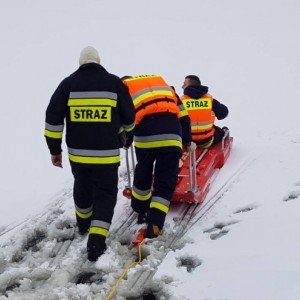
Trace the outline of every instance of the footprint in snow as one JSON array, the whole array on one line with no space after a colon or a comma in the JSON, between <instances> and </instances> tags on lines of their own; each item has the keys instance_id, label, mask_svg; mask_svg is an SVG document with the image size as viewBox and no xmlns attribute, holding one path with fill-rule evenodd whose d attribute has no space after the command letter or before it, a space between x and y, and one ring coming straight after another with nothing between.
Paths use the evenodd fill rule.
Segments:
<instances>
[{"instance_id":1,"label":"footprint in snow","mask_svg":"<svg viewBox=\"0 0 300 300\"><path fill-rule=\"evenodd\" d=\"M297 199L298 197L299 199L300 194L300 190L294 190L296 191L292 191L287 194L289 195L282 200L286 202Z\"/></svg>"},{"instance_id":2,"label":"footprint in snow","mask_svg":"<svg viewBox=\"0 0 300 300\"><path fill-rule=\"evenodd\" d=\"M40 249L39 245L46 237L46 232L43 230L34 228L32 231L28 231L23 237L23 238L18 245L14 250L12 254L12 258L11 259L12 263L17 263L21 261L27 254L28 251L35 252L39 251Z\"/></svg>"},{"instance_id":3,"label":"footprint in snow","mask_svg":"<svg viewBox=\"0 0 300 300\"><path fill-rule=\"evenodd\" d=\"M257 208L258 206L254 204L253 204L237 209L238 210L234 211L234 214L244 213L247 212L252 211L252 210Z\"/></svg>"},{"instance_id":4,"label":"footprint in snow","mask_svg":"<svg viewBox=\"0 0 300 300\"><path fill-rule=\"evenodd\" d=\"M220 238L227 234L229 231L229 230L224 229L217 233L213 233L210 235L210 239L212 240L215 240Z\"/></svg>"},{"instance_id":5,"label":"footprint in snow","mask_svg":"<svg viewBox=\"0 0 300 300\"><path fill-rule=\"evenodd\" d=\"M240 221L234 220L227 222L220 222L215 224L214 227L208 229L203 231L205 233L209 233L210 235L210 239L215 240L220 238L225 235L230 231L227 227L234 224L238 223Z\"/></svg>"},{"instance_id":6,"label":"footprint in snow","mask_svg":"<svg viewBox=\"0 0 300 300\"><path fill-rule=\"evenodd\" d=\"M126 299L127 300L153 300L168 299L172 299L171 296L165 287L166 285L164 279L162 279L162 280L158 282L158 281L154 280L148 283L139 289L139 291L123 290L120 295L122 297Z\"/></svg>"},{"instance_id":7,"label":"footprint in snow","mask_svg":"<svg viewBox=\"0 0 300 300\"><path fill-rule=\"evenodd\" d=\"M202 264L202 260L194 256L182 256L178 258L177 259L177 267L185 267L187 271L188 272L190 273L194 271L194 269L195 269Z\"/></svg>"},{"instance_id":8,"label":"footprint in snow","mask_svg":"<svg viewBox=\"0 0 300 300\"><path fill-rule=\"evenodd\" d=\"M232 225L239 222L240 221L234 221L217 223L214 227L203 232L206 233L211 233L210 236L211 239L214 240L218 239L225 235L229 232L229 229L224 227L226 227ZM245 213L251 211L256 208L257 208L257 205L253 204L237 209L238 210L234 211L234 214Z\"/></svg>"},{"instance_id":9,"label":"footprint in snow","mask_svg":"<svg viewBox=\"0 0 300 300\"><path fill-rule=\"evenodd\" d=\"M300 190L298 189L293 189L295 190L291 190L288 194L288 195L282 200L286 202L297 199L298 197L300 200ZM300 181L298 181L293 184L293 186L294 186L298 188L300 185Z\"/></svg>"}]
</instances>

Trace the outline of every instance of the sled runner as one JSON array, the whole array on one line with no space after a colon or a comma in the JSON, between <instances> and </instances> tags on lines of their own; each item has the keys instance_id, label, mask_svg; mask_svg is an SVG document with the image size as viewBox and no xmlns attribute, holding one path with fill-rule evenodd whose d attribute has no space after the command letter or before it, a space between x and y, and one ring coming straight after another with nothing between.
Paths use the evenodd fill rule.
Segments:
<instances>
[{"instance_id":1,"label":"sled runner","mask_svg":"<svg viewBox=\"0 0 300 300\"><path fill-rule=\"evenodd\" d=\"M210 188L210 184L215 177L217 171L223 167L229 156L232 147L233 139L229 134L229 130L226 130L226 133L222 141L208 149L198 148L193 153L184 153L179 163L179 168L180 166L176 188L172 198L172 202L178 202L199 203L203 202ZM129 150L126 150L126 159L128 183L126 187L123 191L123 195L129 199L131 196L131 184L132 180L131 177L134 173L134 167L135 165L133 153L133 147L131 147L132 172L130 171L129 154Z\"/></svg>"}]
</instances>

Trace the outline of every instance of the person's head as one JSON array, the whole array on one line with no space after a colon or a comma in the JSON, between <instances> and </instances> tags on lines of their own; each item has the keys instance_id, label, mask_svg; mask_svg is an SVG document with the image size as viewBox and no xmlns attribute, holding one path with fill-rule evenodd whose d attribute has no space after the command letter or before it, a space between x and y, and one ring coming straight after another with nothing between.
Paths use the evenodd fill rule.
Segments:
<instances>
[{"instance_id":1,"label":"person's head","mask_svg":"<svg viewBox=\"0 0 300 300\"><path fill-rule=\"evenodd\" d=\"M80 54L79 60L79 64L80 66L85 64L92 63L100 64L100 58L97 50L94 48L90 46L86 46L88 47L83 48Z\"/></svg>"},{"instance_id":2,"label":"person's head","mask_svg":"<svg viewBox=\"0 0 300 300\"><path fill-rule=\"evenodd\" d=\"M194 75L190 75L186 76L184 81L182 87L183 90L189 86L193 85L194 86L201 86L201 82L198 76Z\"/></svg>"}]
</instances>

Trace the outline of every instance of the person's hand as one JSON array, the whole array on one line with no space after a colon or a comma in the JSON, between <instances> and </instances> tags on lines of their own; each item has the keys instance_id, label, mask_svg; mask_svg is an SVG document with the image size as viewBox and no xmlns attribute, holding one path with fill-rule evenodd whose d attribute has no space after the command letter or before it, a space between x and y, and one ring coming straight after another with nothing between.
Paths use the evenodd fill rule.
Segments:
<instances>
[{"instance_id":1,"label":"person's hand","mask_svg":"<svg viewBox=\"0 0 300 300\"><path fill-rule=\"evenodd\" d=\"M191 143L187 148L188 152L192 152L196 150L197 146L197 144L196 143L192 141Z\"/></svg>"},{"instance_id":2,"label":"person's hand","mask_svg":"<svg viewBox=\"0 0 300 300\"><path fill-rule=\"evenodd\" d=\"M54 166L62 168L63 167L62 164L62 154L57 154L59 155L51 155L51 159L52 163Z\"/></svg>"},{"instance_id":3,"label":"person's hand","mask_svg":"<svg viewBox=\"0 0 300 300\"><path fill-rule=\"evenodd\" d=\"M120 146L120 148L123 148L126 143L127 137L126 138L126 133L127 132L123 131L122 132L118 134Z\"/></svg>"},{"instance_id":4,"label":"person's hand","mask_svg":"<svg viewBox=\"0 0 300 300\"><path fill-rule=\"evenodd\" d=\"M133 134L131 133L127 133L126 136L126 141L123 147L123 149L128 150L133 142Z\"/></svg>"}]
</instances>

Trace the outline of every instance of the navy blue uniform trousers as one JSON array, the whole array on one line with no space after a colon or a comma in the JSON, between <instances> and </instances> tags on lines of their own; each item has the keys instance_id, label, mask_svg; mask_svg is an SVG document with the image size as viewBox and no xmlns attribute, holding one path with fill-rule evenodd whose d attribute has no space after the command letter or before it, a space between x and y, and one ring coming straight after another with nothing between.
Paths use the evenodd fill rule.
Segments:
<instances>
[{"instance_id":1,"label":"navy blue uniform trousers","mask_svg":"<svg viewBox=\"0 0 300 300\"><path fill-rule=\"evenodd\" d=\"M72 172L74 176L74 184L73 195L75 204L77 208L83 211L91 208L92 213L91 218L83 219L76 215L78 225L87 227L92 220L95 220L110 223L113 217L115 205L116 205L118 189L118 166L93 168L83 167L79 167L72 165Z\"/></svg>"},{"instance_id":2,"label":"navy blue uniform trousers","mask_svg":"<svg viewBox=\"0 0 300 300\"><path fill-rule=\"evenodd\" d=\"M179 159L182 154L177 150L171 151L149 151L136 148L137 165L136 165L133 185L140 190L150 190L153 185L152 198L154 196L163 198L171 202L172 197L177 183L179 163ZM147 213L146 223L155 224L162 228L167 214L155 208L150 208L151 198L146 201L141 201L132 196L131 205L133 210L139 213Z\"/></svg>"}]
</instances>

